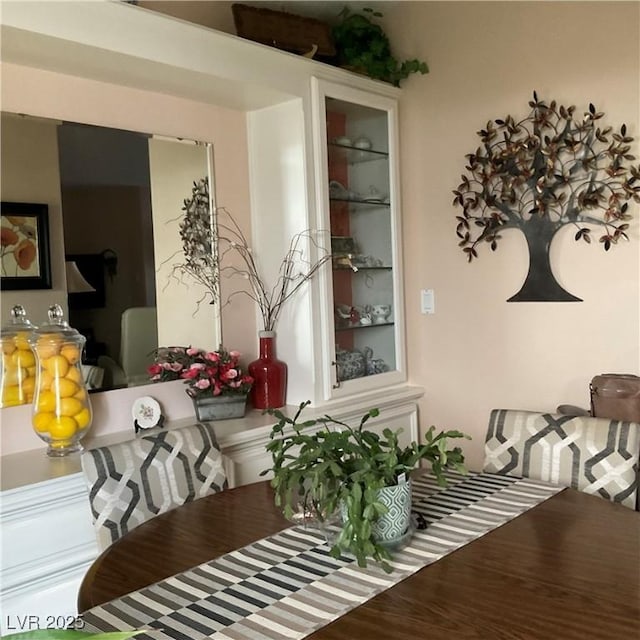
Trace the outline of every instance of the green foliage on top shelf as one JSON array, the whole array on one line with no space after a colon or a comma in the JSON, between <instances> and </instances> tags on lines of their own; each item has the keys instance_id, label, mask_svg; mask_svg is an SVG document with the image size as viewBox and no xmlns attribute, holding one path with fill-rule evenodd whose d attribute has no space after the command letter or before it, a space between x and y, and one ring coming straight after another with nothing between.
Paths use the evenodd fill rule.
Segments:
<instances>
[{"instance_id":1,"label":"green foliage on top shelf","mask_svg":"<svg viewBox=\"0 0 640 640\"><path fill-rule=\"evenodd\" d=\"M428 67L426 63L415 59L400 62L392 55L389 40L381 27L372 21L370 17L382 17L381 13L369 8L364 8L362 13L354 13L346 6L340 14L340 22L333 27L332 33L338 56L338 63L344 67L367 75L372 78L381 80L397 86L412 73L428 74Z\"/></svg>"}]
</instances>

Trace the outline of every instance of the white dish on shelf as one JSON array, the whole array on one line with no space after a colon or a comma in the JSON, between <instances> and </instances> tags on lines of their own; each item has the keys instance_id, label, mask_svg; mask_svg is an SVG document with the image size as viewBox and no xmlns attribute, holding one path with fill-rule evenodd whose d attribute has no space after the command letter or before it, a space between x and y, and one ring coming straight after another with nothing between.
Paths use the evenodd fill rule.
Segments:
<instances>
[{"instance_id":1,"label":"white dish on shelf","mask_svg":"<svg viewBox=\"0 0 640 640\"><path fill-rule=\"evenodd\" d=\"M154 427L161 421L161 407L157 400L150 396L141 396L134 401L132 409L132 416L140 428L146 429Z\"/></svg>"},{"instance_id":2,"label":"white dish on shelf","mask_svg":"<svg viewBox=\"0 0 640 640\"><path fill-rule=\"evenodd\" d=\"M341 146L352 146L352 141L349 137L345 136L339 136L334 139L334 143Z\"/></svg>"},{"instance_id":3,"label":"white dish on shelf","mask_svg":"<svg viewBox=\"0 0 640 640\"><path fill-rule=\"evenodd\" d=\"M372 148L371 140L366 137L362 136L355 140L353 144L354 147L363 150L367 150Z\"/></svg>"}]
</instances>

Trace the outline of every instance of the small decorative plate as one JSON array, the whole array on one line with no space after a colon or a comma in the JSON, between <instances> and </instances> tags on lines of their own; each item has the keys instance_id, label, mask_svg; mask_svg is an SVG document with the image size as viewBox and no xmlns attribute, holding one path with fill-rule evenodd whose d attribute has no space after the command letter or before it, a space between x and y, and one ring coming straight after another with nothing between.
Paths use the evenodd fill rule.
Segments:
<instances>
[{"instance_id":1,"label":"small decorative plate","mask_svg":"<svg viewBox=\"0 0 640 640\"><path fill-rule=\"evenodd\" d=\"M147 429L157 426L161 421L162 416L160 404L152 396L141 396L135 400L132 409L132 415L139 428Z\"/></svg>"}]
</instances>

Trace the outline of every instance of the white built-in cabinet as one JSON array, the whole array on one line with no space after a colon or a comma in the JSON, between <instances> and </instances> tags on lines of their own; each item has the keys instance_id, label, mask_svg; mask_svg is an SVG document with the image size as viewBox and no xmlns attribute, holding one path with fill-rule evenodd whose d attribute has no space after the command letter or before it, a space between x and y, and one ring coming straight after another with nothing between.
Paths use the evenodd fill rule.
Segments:
<instances>
[{"instance_id":1,"label":"white built-in cabinet","mask_svg":"<svg viewBox=\"0 0 640 640\"><path fill-rule=\"evenodd\" d=\"M310 242L304 258L313 261L324 251L330 251L335 258L324 266L317 277L285 307L277 327L277 353L289 366L288 405L310 400L313 405L325 405L370 393L376 403L379 390L406 383L398 153L397 89L369 81L369 90L353 86L352 77L340 71L338 80L321 77L324 66L319 64L309 76L302 97L248 113L248 139L251 183L253 240L267 281L275 282L292 235L307 228L322 249Z\"/></svg>"},{"instance_id":2,"label":"white built-in cabinet","mask_svg":"<svg viewBox=\"0 0 640 640\"><path fill-rule=\"evenodd\" d=\"M348 72L120 2L3 2L2 23L3 62L217 105L244 112L246 118L253 244L267 280L275 278L292 234L312 228L325 249L334 249L335 259L285 309L277 328L277 355L289 365L287 402L291 409L309 399L316 414L326 413L344 421L356 420L371 407L379 407L380 417L368 423L375 428L403 428L406 441L418 438L417 403L424 390L406 385L400 229L397 105L399 89ZM2 541L2 632L15 615L74 615L76 592L85 571L98 552L92 532L85 484L78 468L60 475L50 468L42 477L6 487L4 469L0 514ZM266 452L270 417L253 417L216 426L221 447L232 464L231 474L236 485L257 481L270 460ZM344 353L370 353L364 370L348 373ZM32 111L26 93L20 111L46 117L35 101ZM29 465L16 459L12 463L24 471ZM225 159L214 157L214 166ZM314 245L308 247L313 260Z\"/></svg>"},{"instance_id":3,"label":"white built-in cabinet","mask_svg":"<svg viewBox=\"0 0 640 640\"><path fill-rule=\"evenodd\" d=\"M326 306L322 321L317 328L322 332L324 352L330 360L324 363L324 395L329 398L344 397L400 383L406 380L401 261L397 115L397 100L313 77L315 165L317 181L318 216L321 228L329 229L333 259L331 269L321 281L321 296Z\"/></svg>"}]
</instances>

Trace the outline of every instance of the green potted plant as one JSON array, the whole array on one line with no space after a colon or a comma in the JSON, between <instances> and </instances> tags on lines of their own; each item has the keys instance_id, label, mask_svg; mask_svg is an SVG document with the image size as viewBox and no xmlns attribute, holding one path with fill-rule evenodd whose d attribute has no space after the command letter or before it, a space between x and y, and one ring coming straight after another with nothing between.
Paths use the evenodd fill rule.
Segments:
<instances>
[{"instance_id":1,"label":"green potted plant","mask_svg":"<svg viewBox=\"0 0 640 640\"><path fill-rule=\"evenodd\" d=\"M338 558L343 551L354 555L360 566L365 566L368 558L380 563L386 571L390 571L390 551L406 542L410 536L411 486L410 472L422 460L429 462L439 484L446 486L445 469L451 468L464 473L464 457L459 446L449 449L447 439L469 437L458 431L443 431L436 434L434 425L426 432L424 445L413 442L406 446L399 445L400 430L383 429L382 435L363 428L368 420L379 415L378 409L371 409L362 418L356 428L327 416L300 422L302 412L308 402L301 403L294 417L290 418L277 409L268 412L279 420L272 428L267 449L272 455L272 466L261 474L273 473L271 484L275 492L275 502L290 520L314 521L326 532L338 514L341 524L334 538L326 536L332 546L331 555ZM403 514L403 521L397 522L390 519L390 505Z\"/></svg>"},{"instance_id":2,"label":"green potted plant","mask_svg":"<svg viewBox=\"0 0 640 640\"><path fill-rule=\"evenodd\" d=\"M392 54L389 40L380 25L372 21L372 17L383 17L381 13L369 8L363 8L362 13L354 13L346 6L339 15L340 20L332 29L332 34L337 53L337 60L339 65L357 72L363 73L372 78L381 80L399 86L401 80L405 79L412 73L428 74L428 67L425 62L413 59L400 62Z\"/></svg>"}]
</instances>

